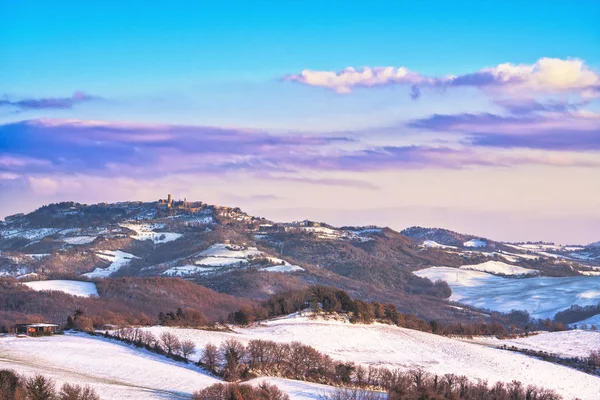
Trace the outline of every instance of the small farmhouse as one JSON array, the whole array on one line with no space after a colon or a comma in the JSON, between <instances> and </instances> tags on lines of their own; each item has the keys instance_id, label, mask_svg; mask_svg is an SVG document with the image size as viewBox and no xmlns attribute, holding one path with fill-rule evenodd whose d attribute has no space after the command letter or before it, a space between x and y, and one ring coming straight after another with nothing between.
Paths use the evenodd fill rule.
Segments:
<instances>
[{"instance_id":1,"label":"small farmhouse","mask_svg":"<svg viewBox=\"0 0 600 400\"><path fill-rule=\"evenodd\" d=\"M30 324L16 324L16 335L23 334L29 336L40 336L51 335L57 332L58 325L45 323L34 323Z\"/></svg>"}]
</instances>

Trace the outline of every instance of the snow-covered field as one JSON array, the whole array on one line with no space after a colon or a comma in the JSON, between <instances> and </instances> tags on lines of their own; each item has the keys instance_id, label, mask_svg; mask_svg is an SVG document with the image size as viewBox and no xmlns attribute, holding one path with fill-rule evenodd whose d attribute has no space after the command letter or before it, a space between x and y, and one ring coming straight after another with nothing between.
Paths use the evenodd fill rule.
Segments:
<instances>
[{"instance_id":1,"label":"snow-covered field","mask_svg":"<svg viewBox=\"0 0 600 400\"><path fill-rule=\"evenodd\" d=\"M217 257L209 256L211 257L206 257L202 259L195 262L196 265L215 266L219 267L226 266L239 266L248 263L248 259L244 258L226 257Z\"/></svg>"},{"instance_id":2,"label":"snow-covered field","mask_svg":"<svg viewBox=\"0 0 600 400\"><path fill-rule=\"evenodd\" d=\"M30 240L40 240L46 237L57 233L61 231L61 229L55 228L35 228L31 229L8 229L0 230L0 236L7 239L12 238L24 238Z\"/></svg>"},{"instance_id":3,"label":"snow-covered field","mask_svg":"<svg viewBox=\"0 0 600 400\"><path fill-rule=\"evenodd\" d=\"M323 395L326 395L332 393L337 389L333 387L321 384L300 381L281 378L269 377L260 377L248 381L247 384L255 385L256 386L264 382L276 385L280 389L288 394L291 400L321 400Z\"/></svg>"},{"instance_id":4,"label":"snow-covered field","mask_svg":"<svg viewBox=\"0 0 600 400\"><path fill-rule=\"evenodd\" d=\"M32 375L40 373L53 379L60 385L66 382L93 386L103 400L122 399L189 399L194 392L221 381L217 378L213 377L191 364L186 365L146 351L114 341L82 335L66 335L38 338L18 338L12 337L0 338L0 369L11 369L26 375ZM248 384L257 385L265 381L274 384L289 394L292 400L318 400L322 394L330 393L336 389L330 386L279 378L265 377L251 380Z\"/></svg>"},{"instance_id":5,"label":"snow-covered field","mask_svg":"<svg viewBox=\"0 0 600 400\"><path fill-rule=\"evenodd\" d=\"M571 325L576 325L581 326L585 325L588 328L592 328L590 327L594 326L599 329L600 329L600 314L591 317Z\"/></svg>"},{"instance_id":6,"label":"snow-covered field","mask_svg":"<svg viewBox=\"0 0 600 400\"><path fill-rule=\"evenodd\" d=\"M131 254L117 250L116 251L110 250L104 250L96 253L97 256L112 263L107 268L96 268L93 272L84 274L84 276L91 278L104 278L109 276L113 273L117 271L124 266L130 263L132 259L139 258Z\"/></svg>"},{"instance_id":7,"label":"snow-covered field","mask_svg":"<svg viewBox=\"0 0 600 400\"><path fill-rule=\"evenodd\" d=\"M255 247L245 247L233 245L219 243L211 246L207 249L201 252L200 255L205 257L228 258L240 259L241 258L247 258L264 254Z\"/></svg>"},{"instance_id":8,"label":"snow-covered field","mask_svg":"<svg viewBox=\"0 0 600 400\"><path fill-rule=\"evenodd\" d=\"M301 267L294 265L292 265L286 262L285 264L276 265L268 267L263 268L260 270L271 272L288 272L301 271L305 270Z\"/></svg>"},{"instance_id":9,"label":"snow-covered field","mask_svg":"<svg viewBox=\"0 0 600 400\"><path fill-rule=\"evenodd\" d=\"M94 241L97 237L98 236L75 236L73 237L69 237L61 239L65 242L65 243L73 245L81 245L88 244Z\"/></svg>"},{"instance_id":10,"label":"snow-covered field","mask_svg":"<svg viewBox=\"0 0 600 400\"><path fill-rule=\"evenodd\" d=\"M211 246L198 254L201 258L195 261L195 265L174 266L163 272L164 275L173 276L183 276L200 273L214 273L219 272L220 268L227 268L244 267L250 264L252 260L258 257L266 258L272 265L260 269L264 271L275 272L287 272L300 271L304 270L303 268L289 263L286 261L276 257L269 256L255 247L249 247L222 243L218 243Z\"/></svg>"},{"instance_id":11,"label":"snow-covered field","mask_svg":"<svg viewBox=\"0 0 600 400\"><path fill-rule=\"evenodd\" d=\"M584 305L596 305L600 300L600 276L552 277L534 277L521 279L507 278L493 275L488 273L447 267L432 267L414 272L418 276L430 278L433 282L439 279L447 282L451 288L453 293L450 299L474 306L504 312L509 312L514 309L528 311L533 318L552 318L557 312L565 309L574 304Z\"/></svg>"},{"instance_id":12,"label":"snow-covered field","mask_svg":"<svg viewBox=\"0 0 600 400\"><path fill-rule=\"evenodd\" d=\"M307 316L294 316L269 321L259 326L237 329L233 332L220 332L162 327L147 328L157 336L168 329L180 338L194 341L199 348L209 343L218 344L231 337L246 343L254 338L279 342L299 341L312 346L338 360L353 361L361 364L403 369L421 367L435 374L453 373L468 376L472 379L485 379L490 382L519 380L526 384L533 384L556 390L568 399L578 397L584 400L597 400L600 389L600 378L513 352L496 349L484 345L382 324L364 325L332 320L312 319Z\"/></svg>"},{"instance_id":13,"label":"snow-covered field","mask_svg":"<svg viewBox=\"0 0 600 400\"><path fill-rule=\"evenodd\" d=\"M258 326L237 329L233 332L208 331L167 327L146 328L157 336L164 331L171 331L181 339L193 340L199 348L211 343L218 345L227 339L234 338L245 343L254 338L279 342L299 341L312 346L338 360L356 362L361 364L403 369L421 367L432 373L439 374L452 373L469 376L472 380L484 379L490 382L520 380L526 385L532 384L556 390L567 399L597 400L600 389L600 378L579 371L512 352L491 348L488 343L474 343L381 324L363 325L349 323L343 320L326 320L297 315L268 321ZM191 393L219 381L191 365L177 363L158 355L117 342L99 338L68 334L45 338L0 338L0 368L10 368L26 374L43 373L60 382L91 383L104 399L140 399L189 398ZM531 346L543 346L559 348L567 354L583 351L586 346L593 346L596 340L591 336L559 336L551 333L518 340L539 341L525 344ZM258 378L249 383L254 384L267 380L289 393L292 399L318 399L320 395L331 391L332 387L278 378Z\"/></svg>"},{"instance_id":14,"label":"snow-covered field","mask_svg":"<svg viewBox=\"0 0 600 400\"><path fill-rule=\"evenodd\" d=\"M101 339L75 335L58 336L39 338L0 338L0 368L14 369L18 372L28 374L42 373L60 383L69 382L81 384L91 384L98 392L102 399L156 399L189 398L194 391L218 382L216 378L209 376L193 366L187 366L154 354L115 342L111 342Z\"/></svg>"},{"instance_id":15,"label":"snow-covered field","mask_svg":"<svg viewBox=\"0 0 600 400\"><path fill-rule=\"evenodd\" d=\"M170 232L155 232L156 229L160 229L164 228L164 224L144 224L137 223L133 224L121 224L120 226L127 228L136 232L136 234L131 236L132 239L143 241L144 240L152 240L156 244L166 243L172 241L176 240L183 236L182 234Z\"/></svg>"},{"instance_id":16,"label":"snow-covered field","mask_svg":"<svg viewBox=\"0 0 600 400\"><path fill-rule=\"evenodd\" d=\"M194 274L199 274L211 272L217 268L211 267L203 267L191 265L184 265L182 266L178 266L172 267L168 269L161 274L171 276L177 276L181 277Z\"/></svg>"},{"instance_id":17,"label":"snow-covered field","mask_svg":"<svg viewBox=\"0 0 600 400\"><path fill-rule=\"evenodd\" d=\"M472 341L498 346L513 346L523 349L529 349L539 351L544 351L550 353L558 354L564 357L588 357L591 350L600 350L600 332L577 330L570 331L550 332L544 332L516 339L511 339L501 340L496 338L486 337L476 337Z\"/></svg>"},{"instance_id":18,"label":"snow-covered field","mask_svg":"<svg viewBox=\"0 0 600 400\"><path fill-rule=\"evenodd\" d=\"M530 269L508 264L503 262L491 260L480 264L470 265L466 265L459 267L462 269L486 272L493 274L507 275L531 275L539 273L537 270Z\"/></svg>"},{"instance_id":19,"label":"snow-covered field","mask_svg":"<svg viewBox=\"0 0 600 400\"><path fill-rule=\"evenodd\" d=\"M423 246L425 247L438 248L453 249L457 249L457 247L453 246L444 245L439 243L432 240L426 240L423 242Z\"/></svg>"},{"instance_id":20,"label":"snow-covered field","mask_svg":"<svg viewBox=\"0 0 600 400\"><path fill-rule=\"evenodd\" d=\"M472 247L476 248L485 247L487 246L487 242L479 239L472 239L468 241L464 243L463 242L463 246L468 247Z\"/></svg>"},{"instance_id":21,"label":"snow-covered field","mask_svg":"<svg viewBox=\"0 0 600 400\"><path fill-rule=\"evenodd\" d=\"M47 280L43 281L24 282L23 284L36 291L61 291L76 296L88 297L93 296L98 296L96 285L92 282L88 282L67 280Z\"/></svg>"}]
</instances>

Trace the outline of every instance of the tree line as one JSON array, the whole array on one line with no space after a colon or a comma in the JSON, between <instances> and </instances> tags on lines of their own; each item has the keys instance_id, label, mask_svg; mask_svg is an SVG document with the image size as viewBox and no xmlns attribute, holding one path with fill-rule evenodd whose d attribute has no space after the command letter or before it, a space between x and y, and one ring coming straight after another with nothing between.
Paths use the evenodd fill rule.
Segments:
<instances>
[{"instance_id":1,"label":"tree line","mask_svg":"<svg viewBox=\"0 0 600 400\"><path fill-rule=\"evenodd\" d=\"M554 320L560 322L564 324L570 324L585 320L598 314L600 314L600 303L594 305L581 306L579 305L573 305L566 309L555 314Z\"/></svg>"},{"instance_id":2,"label":"tree line","mask_svg":"<svg viewBox=\"0 0 600 400\"><path fill-rule=\"evenodd\" d=\"M5 400L100 400L100 398L91 386L82 386L73 384L65 383L57 390L56 385L54 381L42 375L36 375L28 378L21 376L10 370L0 370L0 399Z\"/></svg>"},{"instance_id":3,"label":"tree line","mask_svg":"<svg viewBox=\"0 0 600 400\"><path fill-rule=\"evenodd\" d=\"M553 391L533 386L526 386L518 381L490 384L485 381L472 382L467 377L453 374L438 375L429 373L420 368L405 370L368 366L336 360L310 346L298 342L284 343L262 340L252 340L246 345L235 339L228 339L219 345L209 344L198 350L192 341L180 341L173 332L165 331L158 337L140 328L126 328L105 335L157 352L183 362L189 362L191 354L198 354L197 365L214 375L222 378L228 382L237 383L263 376L273 376L347 388L333 394L331 400L359 400L363 397L347 397L368 395L369 391L379 391L377 399L404 400L439 400L443 399L462 400L557 400L562 398ZM250 390L240 385L231 386L221 384L196 393L194 398L211 400L254 399L280 400L286 397L268 397L269 391L262 391L243 397L244 390Z\"/></svg>"},{"instance_id":4,"label":"tree line","mask_svg":"<svg viewBox=\"0 0 600 400\"><path fill-rule=\"evenodd\" d=\"M383 304L376 301L369 302L361 300L355 300L345 291L331 287L317 285L304 289L284 292L273 295L258 305L247 305L229 314L228 321L233 324L245 325L258 321L299 312L310 309L316 312L335 313L346 313L352 323L366 323L379 322L391 324L406 328L442 335L459 335L463 336L486 335L505 336L512 333L523 333L533 329L564 330L565 325L548 320L544 321L533 321L527 312L514 310L509 314L491 313L489 317L479 321L446 323L435 320L428 321L411 314L401 313L394 304Z\"/></svg>"}]
</instances>

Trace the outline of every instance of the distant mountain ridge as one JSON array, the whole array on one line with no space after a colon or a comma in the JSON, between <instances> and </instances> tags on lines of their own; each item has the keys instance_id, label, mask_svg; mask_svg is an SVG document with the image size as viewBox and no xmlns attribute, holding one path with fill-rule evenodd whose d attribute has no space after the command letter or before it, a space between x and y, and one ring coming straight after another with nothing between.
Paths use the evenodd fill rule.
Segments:
<instances>
[{"instance_id":1,"label":"distant mountain ridge","mask_svg":"<svg viewBox=\"0 0 600 400\"><path fill-rule=\"evenodd\" d=\"M236 207L224 207L197 201L175 200L169 197L153 202L125 202L88 205L71 202L46 205L30 213L10 216L0 223L0 275L26 280L68 276L80 279L133 278L181 278L222 293L252 299L265 298L274 293L319 284L340 287L356 297L394 303L403 311L431 319L464 318L465 309L451 309L444 301L451 293L446 283L435 283L412 272L435 266L479 268L474 266L486 263L488 272L500 274L522 267L546 276L569 276L594 274L593 266L600 265L600 254L590 247L520 244L509 244L474 235L464 234L441 228L412 227L399 232L389 228L370 225L336 227L326 223L307 220L281 223L250 215ZM488 267L503 264L503 268Z\"/></svg>"}]
</instances>

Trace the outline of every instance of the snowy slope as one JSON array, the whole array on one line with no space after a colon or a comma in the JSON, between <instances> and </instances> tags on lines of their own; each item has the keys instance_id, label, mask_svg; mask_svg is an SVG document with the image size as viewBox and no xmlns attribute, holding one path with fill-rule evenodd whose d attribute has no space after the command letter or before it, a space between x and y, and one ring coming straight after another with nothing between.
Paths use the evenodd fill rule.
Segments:
<instances>
[{"instance_id":1,"label":"snowy slope","mask_svg":"<svg viewBox=\"0 0 600 400\"><path fill-rule=\"evenodd\" d=\"M596 315L591 317L587 319L574 323L579 326L586 325L588 329L594 326L597 328L600 328L600 313ZM575 325L574 324L570 324L573 325Z\"/></svg>"},{"instance_id":2,"label":"snowy slope","mask_svg":"<svg viewBox=\"0 0 600 400\"><path fill-rule=\"evenodd\" d=\"M200 348L209 343L218 344L229 338L235 338L243 342L255 339L271 340L279 342L300 341L328 354L335 359L356 362L366 365L384 366L403 369L414 367L421 367L435 374L453 373L468 376L472 379L487 379L489 382L519 380L526 384L534 384L556 390L568 399L579 397L583 400L597 400L597 394L600 390L600 378L561 366L549 363L516 353L430 334L382 324L363 325L331 320L315 319L305 316L296 316L269 321L259 326L237 329L233 332L220 332L162 327L147 328L156 335L166 330L173 332L181 339L189 339L194 341Z\"/></svg>"},{"instance_id":3,"label":"snowy slope","mask_svg":"<svg viewBox=\"0 0 600 400\"><path fill-rule=\"evenodd\" d=\"M488 337L482 338L475 338L474 341L498 346L504 345L513 346L523 349L528 349L558 354L565 357L587 357L592 350L600 349L600 332L576 330L571 331L551 332L544 332L517 339L510 339L502 340Z\"/></svg>"},{"instance_id":4,"label":"snowy slope","mask_svg":"<svg viewBox=\"0 0 600 400\"><path fill-rule=\"evenodd\" d=\"M280 389L288 394L291 400L322 400L322 396L325 395L331 394L337 389L334 387L315 383L299 381L287 379L271 377L259 377L251 380L245 383L257 386L264 382L276 385ZM383 395L382 400L385 398Z\"/></svg>"},{"instance_id":5,"label":"snowy slope","mask_svg":"<svg viewBox=\"0 0 600 400\"><path fill-rule=\"evenodd\" d=\"M106 268L96 268L93 272L84 274L84 276L91 278L103 278L107 277L129 263L132 259L139 258L131 254L117 250L116 251L108 250L96 252L97 256L112 263Z\"/></svg>"},{"instance_id":6,"label":"snowy slope","mask_svg":"<svg viewBox=\"0 0 600 400\"><path fill-rule=\"evenodd\" d=\"M212 266L237 266L247 264L248 259L244 258L224 257L219 257L209 256L211 257L206 257L202 259L195 262L195 264L199 265Z\"/></svg>"},{"instance_id":7,"label":"snowy slope","mask_svg":"<svg viewBox=\"0 0 600 400\"><path fill-rule=\"evenodd\" d=\"M304 270L303 268L295 265L292 265L286 262L285 264L278 265L267 267L261 269L262 271L275 272L289 272L300 271Z\"/></svg>"},{"instance_id":8,"label":"snowy slope","mask_svg":"<svg viewBox=\"0 0 600 400\"><path fill-rule=\"evenodd\" d=\"M452 289L452 295L450 299L474 306L504 312L509 312L514 309L528 311L533 318L552 318L556 313L576 304L583 306L597 304L600 300L600 276L552 277L534 277L523 279L514 279L497 276L483 272L446 267L432 267L414 272L416 275L429 278L433 281L440 279L446 281Z\"/></svg>"},{"instance_id":9,"label":"snowy slope","mask_svg":"<svg viewBox=\"0 0 600 400\"><path fill-rule=\"evenodd\" d=\"M423 246L425 247L438 248L453 249L457 249L457 247L453 246L444 245L439 243L432 240L426 240L423 242Z\"/></svg>"},{"instance_id":10,"label":"snowy slope","mask_svg":"<svg viewBox=\"0 0 600 400\"><path fill-rule=\"evenodd\" d=\"M512 275L528 275L537 274L538 271L531 269L521 267L508 264L503 262L491 260L480 264L470 265L465 265L460 267L461 269L472 270L491 273L491 274Z\"/></svg>"},{"instance_id":11,"label":"snowy slope","mask_svg":"<svg viewBox=\"0 0 600 400\"><path fill-rule=\"evenodd\" d=\"M174 276L183 276L200 273L218 273L221 269L246 267L258 258L265 259L271 264L261 269L262 271L275 272L286 272L303 271L304 268L291 264L286 261L279 258L270 256L259 250L255 247L240 246L231 244L218 243L211 246L198 254L201 258L194 261L194 265L175 266L163 272L163 275Z\"/></svg>"},{"instance_id":12,"label":"snowy slope","mask_svg":"<svg viewBox=\"0 0 600 400\"><path fill-rule=\"evenodd\" d=\"M472 247L476 248L485 247L487 246L487 242L479 239L472 239L468 241L463 243L463 246L468 247Z\"/></svg>"},{"instance_id":13,"label":"snowy slope","mask_svg":"<svg viewBox=\"0 0 600 400\"><path fill-rule=\"evenodd\" d=\"M67 280L47 280L45 281L38 281L26 282L23 284L34 290L39 291L61 291L76 296L88 297L93 296L98 296L96 285L92 282L88 282Z\"/></svg>"},{"instance_id":14,"label":"snowy slope","mask_svg":"<svg viewBox=\"0 0 600 400\"><path fill-rule=\"evenodd\" d=\"M176 240L183 236L182 234L170 232L156 232L153 230L164 228L164 224L147 224L134 223L130 224L121 224L120 226L127 228L136 232L136 235L132 235L131 238L137 240L143 241L144 240L152 240L156 244L166 243L172 241Z\"/></svg>"},{"instance_id":15,"label":"snowy slope","mask_svg":"<svg viewBox=\"0 0 600 400\"><path fill-rule=\"evenodd\" d=\"M61 382L88 383L93 384L103 399L144 399L189 398L191 393L219 381L194 367L175 362L154 354L117 343L94 338L67 334L63 336L18 339L13 337L0 339L0 368L9 368L24 373L42 373Z\"/></svg>"},{"instance_id":16,"label":"snowy slope","mask_svg":"<svg viewBox=\"0 0 600 400\"><path fill-rule=\"evenodd\" d=\"M61 229L53 228L33 228L31 229L6 229L0 230L0 236L7 238L22 238L30 240L40 240L48 236L52 235L61 231Z\"/></svg>"},{"instance_id":17,"label":"snowy slope","mask_svg":"<svg viewBox=\"0 0 600 400\"><path fill-rule=\"evenodd\" d=\"M193 274L199 274L211 272L215 270L215 267L205 267L190 265L185 265L181 266L172 267L163 272L162 274L168 276L177 276L181 277Z\"/></svg>"},{"instance_id":18,"label":"snowy slope","mask_svg":"<svg viewBox=\"0 0 600 400\"><path fill-rule=\"evenodd\" d=\"M103 400L118 399L189 399L192 393L221 381L217 378L213 377L191 364L186 365L146 351L114 341L80 335L67 334L63 336L37 338L0 338L0 369L8 368L29 376L40 373L56 380L59 385L65 382L92 385ZM279 378L268 377L251 380L248 384L257 385L265 381L276 385L290 395L291 400L318 400L321 395L333 392L335 388L330 386Z\"/></svg>"},{"instance_id":19,"label":"snowy slope","mask_svg":"<svg viewBox=\"0 0 600 400\"><path fill-rule=\"evenodd\" d=\"M207 249L201 252L200 255L207 257L228 258L232 258L236 259L243 258L247 258L264 254L255 247L249 247L245 248L240 246L219 243L211 246Z\"/></svg>"},{"instance_id":20,"label":"snowy slope","mask_svg":"<svg viewBox=\"0 0 600 400\"><path fill-rule=\"evenodd\" d=\"M75 245L81 245L88 244L94 241L97 237L98 236L76 236L72 237L69 237L61 239L68 244Z\"/></svg>"}]
</instances>

